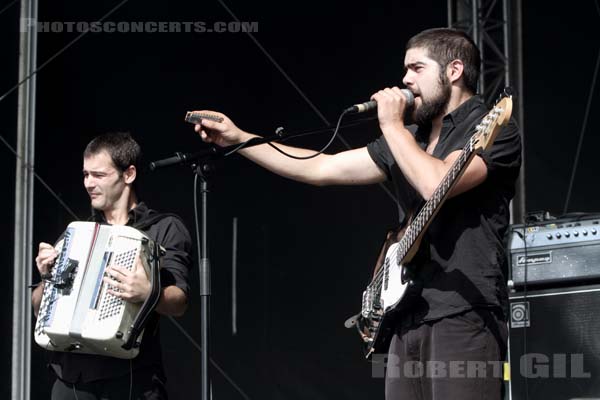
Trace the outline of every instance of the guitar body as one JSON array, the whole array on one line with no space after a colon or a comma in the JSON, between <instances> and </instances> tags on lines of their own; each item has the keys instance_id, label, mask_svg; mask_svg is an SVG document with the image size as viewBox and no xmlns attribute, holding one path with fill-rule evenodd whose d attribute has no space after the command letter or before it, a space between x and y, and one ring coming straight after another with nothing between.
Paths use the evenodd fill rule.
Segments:
<instances>
[{"instance_id":1,"label":"guitar body","mask_svg":"<svg viewBox=\"0 0 600 400\"><path fill-rule=\"evenodd\" d=\"M363 293L363 307L358 322L365 346L365 355L368 360L374 354L387 352L394 331L396 319L400 317L403 311L409 309L414 299L420 295L422 287L412 276L413 269L409 263L405 264L395 262L395 257L398 251L398 243L393 243L387 249L382 265L376 266L376 271L381 270L382 274L376 274L373 280Z\"/></svg>"}]
</instances>

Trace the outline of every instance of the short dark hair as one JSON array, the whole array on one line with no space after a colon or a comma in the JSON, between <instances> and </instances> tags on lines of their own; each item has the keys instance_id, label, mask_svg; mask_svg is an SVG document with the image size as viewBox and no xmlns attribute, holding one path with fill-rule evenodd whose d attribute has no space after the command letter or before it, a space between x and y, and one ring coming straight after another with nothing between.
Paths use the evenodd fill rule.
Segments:
<instances>
[{"instance_id":1,"label":"short dark hair","mask_svg":"<svg viewBox=\"0 0 600 400\"><path fill-rule=\"evenodd\" d=\"M132 165L139 169L138 166L141 164L142 154L140 145L135 141L129 132L111 132L96 137L88 143L83 154L85 159L102 151L106 151L110 156L115 167L121 172L123 172Z\"/></svg>"},{"instance_id":2,"label":"short dark hair","mask_svg":"<svg viewBox=\"0 0 600 400\"><path fill-rule=\"evenodd\" d=\"M426 30L412 37L408 42L406 46L406 50L414 48L422 48L428 50L428 56L437 62L441 68L445 68L451 61L458 59L464 63L463 80L465 87L474 94L477 90L477 84L479 79L480 65L481 61L480 52L473 40L464 32L459 30L447 28L435 28Z\"/></svg>"}]
</instances>

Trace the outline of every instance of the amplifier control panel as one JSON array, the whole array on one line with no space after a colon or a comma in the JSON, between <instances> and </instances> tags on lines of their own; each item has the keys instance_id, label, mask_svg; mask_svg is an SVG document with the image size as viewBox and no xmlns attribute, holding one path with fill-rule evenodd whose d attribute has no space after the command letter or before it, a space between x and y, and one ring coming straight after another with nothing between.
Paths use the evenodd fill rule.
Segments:
<instances>
[{"instance_id":1,"label":"amplifier control panel","mask_svg":"<svg viewBox=\"0 0 600 400\"><path fill-rule=\"evenodd\" d=\"M509 249L513 250L518 249L546 246L553 246L562 244L581 243L589 241L600 240L600 217L599 219L577 220L561 220L545 221L542 223L531 224L511 225L510 230Z\"/></svg>"}]
</instances>

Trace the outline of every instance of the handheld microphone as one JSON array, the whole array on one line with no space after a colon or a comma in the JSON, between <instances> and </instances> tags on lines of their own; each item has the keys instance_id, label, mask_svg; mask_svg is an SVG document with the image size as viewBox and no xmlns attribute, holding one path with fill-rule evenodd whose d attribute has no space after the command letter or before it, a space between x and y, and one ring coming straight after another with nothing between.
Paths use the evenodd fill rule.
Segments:
<instances>
[{"instance_id":1,"label":"handheld microphone","mask_svg":"<svg viewBox=\"0 0 600 400\"><path fill-rule=\"evenodd\" d=\"M346 109L345 112L350 113L360 113L368 111L377 108L377 103L375 100L373 100L359 104L356 104ZM414 95L410 90L406 89L400 89L406 100L408 106L412 106L414 103Z\"/></svg>"}]
</instances>

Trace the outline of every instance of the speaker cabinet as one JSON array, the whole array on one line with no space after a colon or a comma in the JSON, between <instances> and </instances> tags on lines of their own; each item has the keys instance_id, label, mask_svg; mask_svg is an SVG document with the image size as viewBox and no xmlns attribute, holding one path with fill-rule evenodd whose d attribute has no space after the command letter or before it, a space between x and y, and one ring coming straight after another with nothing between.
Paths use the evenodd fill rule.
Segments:
<instances>
[{"instance_id":1,"label":"speaker cabinet","mask_svg":"<svg viewBox=\"0 0 600 400\"><path fill-rule=\"evenodd\" d=\"M532 291L526 293L515 293L510 296L510 324L509 349L510 375L510 398L516 400L524 399L533 400L600 399L600 285Z\"/></svg>"}]
</instances>

